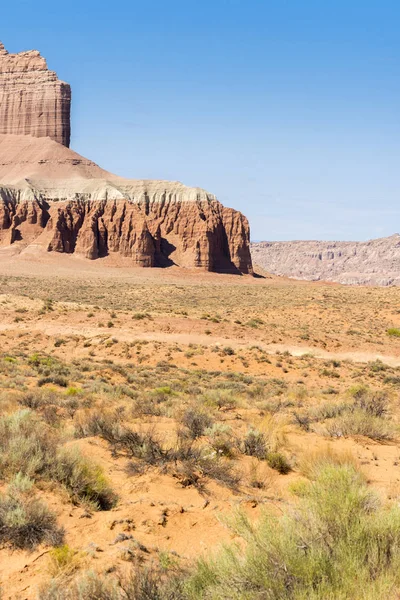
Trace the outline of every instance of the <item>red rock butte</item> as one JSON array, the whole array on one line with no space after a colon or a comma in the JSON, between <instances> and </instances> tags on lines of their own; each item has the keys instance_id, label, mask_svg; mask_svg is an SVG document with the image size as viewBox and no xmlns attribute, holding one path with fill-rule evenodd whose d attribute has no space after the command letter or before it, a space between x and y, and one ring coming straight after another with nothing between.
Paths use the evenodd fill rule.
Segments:
<instances>
[{"instance_id":1,"label":"red rock butte","mask_svg":"<svg viewBox=\"0 0 400 600\"><path fill-rule=\"evenodd\" d=\"M68 148L70 135L70 87L58 80L55 73L48 70L46 62L37 51L9 54L0 42L0 248L13 247L21 252L44 251L72 253L92 259L115 254L127 258L132 266L159 267L174 265L190 268L197 267L212 271L246 274L252 274L248 221L240 212L224 207L214 196L199 188L191 188L177 182L123 179L106 171Z\"/></svg>"}]
</instances>

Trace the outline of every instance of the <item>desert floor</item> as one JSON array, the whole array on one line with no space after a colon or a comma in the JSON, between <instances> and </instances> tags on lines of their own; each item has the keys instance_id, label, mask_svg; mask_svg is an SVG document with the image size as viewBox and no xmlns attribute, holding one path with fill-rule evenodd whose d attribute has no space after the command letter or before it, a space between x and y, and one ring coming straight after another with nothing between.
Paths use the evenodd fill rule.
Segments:
<instances>
[{"instance_id":1,"label":"desert floor","mask_svg":"<svg viewBox=\"0 0 400 600\"><path fill-rule=\"evenodd\" d=\"M112 575L128 569L132 563L154 561L164 569L185 565L235 538L225 520L241 506L255 520L263 509L283 514L293 504L292 485L306 476L309 455L327 448L352 454L383 501L396 502L400 499L399 402L400 376L400 337L387 332L400 326L400 288L345 287L333 284L292 281L262 273L257 277L223 275L176 269L131 269L124 263L104 259L92 262L70 256L13 256L4 251L0 255L0 395L3 421L17 411L25 411L48 432L58 449L78 447L82 455L101 467L115 497L113 504L101 511L78 490L32 465L26 471L34 482L35 493L55 513L71 555L63 564L46 543L22 550L5 541L0 552L0 577L4 598L37 599L40 587L52 578L66 581L85 568ZM140 450L104 432L111 423L143 437ZM3 494L16 471L11 459L0 461ZM263 443L266 454L249 444L255 437ZM11 450L2 446L3 456Z\"/></svg>"}]
</instances>

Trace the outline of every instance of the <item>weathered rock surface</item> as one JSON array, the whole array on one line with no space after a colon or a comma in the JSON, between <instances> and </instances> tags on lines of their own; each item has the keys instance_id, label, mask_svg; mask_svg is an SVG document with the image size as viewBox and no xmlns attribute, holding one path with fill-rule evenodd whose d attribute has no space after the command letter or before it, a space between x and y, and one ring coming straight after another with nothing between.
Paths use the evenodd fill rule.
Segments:
<instances>
[{"instance_id":1,"label":"weathered rock surface","mask_svg":"<svg viewBox=\"0 0 400 600\"><path fill-rule=\"evenodd\" d=\"M198 267L212 271L253 273L249 245L249 228L247 220L241 213L221 205L214 196L199 188L189 188L177 182L130 180L111 174L68 148L70 132L70 88L47 69L46 61L35 51L12 55L0 43L0 247L12 246L22 252L31 249L77 254L92 259L114 254L128 258L133 266L167 266Z\"/></svg>"},{"instance_id":2,"label":"weathered rock surface","mask_svg":"<svg viewBox=\"0 0 400 600\"><path fill-rule=\"evenodd\" d=\"M321 280L358 285L400 285L400 235L396 234L389 237L362 242L332 242L310 241L275 242L260 242L251 244L251 252L253 261L267 271L273 274L286 276L298 279L317 281Z\"/></svg>"},{"instance_id":3,"label":"weathered rock surface","mask_svg":"<svg viewBox=\"0 0 400 600\"><path fill-rule=\"evenodd\" d=\"M58 80L56 73L48 69L45 59L36 51L29 51L16 54L11 54L7 52L2 43L0 43L0 134L8 134L29 135L37 137L48 137L68 147L70 143L70 116L71 90L68 84Z\"/></svg>"},{"instance_id":4,"label":"weathered rock surface","mask_svg":"<svg viewBox=\"0 0 400 600\"><path fill-rule=\"evenodd\" d=\"M130 180L117 177L74 152L47 138L39 140L28 136L0 136L0 246L15 245L22 250L33 247L55 252L74 253L92 259L115 253L130 259L132 266L166 266L199 267L211 271L245 273L253 273L249 247L249 228L247 220L241 213L225 207L212 195L199 188L189 188L178 182Z\"/></svg>"}]
</instances>

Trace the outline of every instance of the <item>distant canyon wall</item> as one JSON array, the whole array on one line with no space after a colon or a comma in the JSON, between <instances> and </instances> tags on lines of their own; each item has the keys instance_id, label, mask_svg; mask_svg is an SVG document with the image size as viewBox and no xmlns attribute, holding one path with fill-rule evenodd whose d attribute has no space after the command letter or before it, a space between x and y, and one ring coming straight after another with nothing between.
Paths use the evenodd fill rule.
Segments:
<instances>
[{"instance_id":1,"label":"distant canyon wall","mask_svg":"<svg viewBox=\"0 0 400 600\"><path fill-rule=\"evenodd\" d=\"M275 242L260 242L251 244L252 261L270 273L298 279L317 281L323 280L346 284L363 285L400 285L400 235L396 234L389 237L371 240L364 242L332 242L310 241Z\"/></svg>"}]
</instances>

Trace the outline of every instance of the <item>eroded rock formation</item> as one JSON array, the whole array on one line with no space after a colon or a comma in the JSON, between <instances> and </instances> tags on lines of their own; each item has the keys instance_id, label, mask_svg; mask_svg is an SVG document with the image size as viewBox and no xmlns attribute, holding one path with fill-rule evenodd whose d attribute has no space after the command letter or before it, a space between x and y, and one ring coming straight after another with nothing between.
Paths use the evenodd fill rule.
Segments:
<instances>
[{"instance_id":1,"label":"eroded rock formation","mask_svg":"<svg viewBox=\"0 0 400 600\"><path fill-rule=\"evenodd\" d=\"M69 141L69 86L59 81L54 73L48 70L45 60L35 51L11 55L0 44L0 247L11 246L21 251L42 250L66 253L75 253L90 259L113 255L126 257L132 266L167 266L198 267L212 271L253 273L249 246L249 228L247 220L241 213L221 205L214 196L199 188L189 188L177 182L129 180L118 177L102 169L98 165L67 148Z\"/></svg>"},{"instance_id":2,"label":"eroded rock formation","mask_svg":"<svg viewBox=\"0 0 400 600\"><path fill-rule=\"evenodd\" d=\"M45 59L36 51L29 51L16 54L9 54L0 41L0 134L30 135L37 137L48 137L68 147L70 143L70 116L71 90L68 84L58 80L56 73L48 69Z\"/></svg>"},{"instance_id":3,"label":"eroded rock formation","mask_svg":"<svg viewBox=\"0 0 400 600\"><path fill-rule=\"evenodd\" d=\"M358 285L400 285L400 235L396 234L389 237L361 242L341 242L303 241L281 242L260 242L251 244L251 250L253 261L267 271L274 274L300 279L316 281L321 280Z\"/></svg>"},{"instance_id":4,"label":"eroded rock formation","mask_svg":"<svg viewBox=\"0 0 400 600\"><path fill-rule=\"evenodd\" d=\"M22 251L29 247L53 252L74 253L92 259L115 254L128 258L132 266L166 266L199 267L210 271L252 273L249 245L249 228L247 220L241 213L225 207L212 195L199 188L190 188L178 182L130 180L117 177L74 152L47 138L37 139L26 136L0 135L0 247L13 245Z\"/></svg>"},{"instance_id":5,"label":"eroded rock formation","mask_svg":"<svg viewBox=\"0 0 400 600\"><path fill-rule=\"evenodd\" d=\"M132 265L148 267L176 265L184 267L199 267L209 271L251 273L252 269L248 243L249 235L248 223L241 213L225 208L215 199L199 192L199 197L194 200L181 196L186 194L190 196L191 188L184 192L168 182L131 182L123 195L125 199L120 199L118 189L114 195L110 187L107 192L100 181L95 193L78 193L74 199L49 200L37 190L0 187L0 245L5 246L17 243L23 248L30 246L40 247L48 251L75 253L93 260L114 253L129 258ZM154 192L154 183L158 189Z\"/></svg>"}]
</instances>

